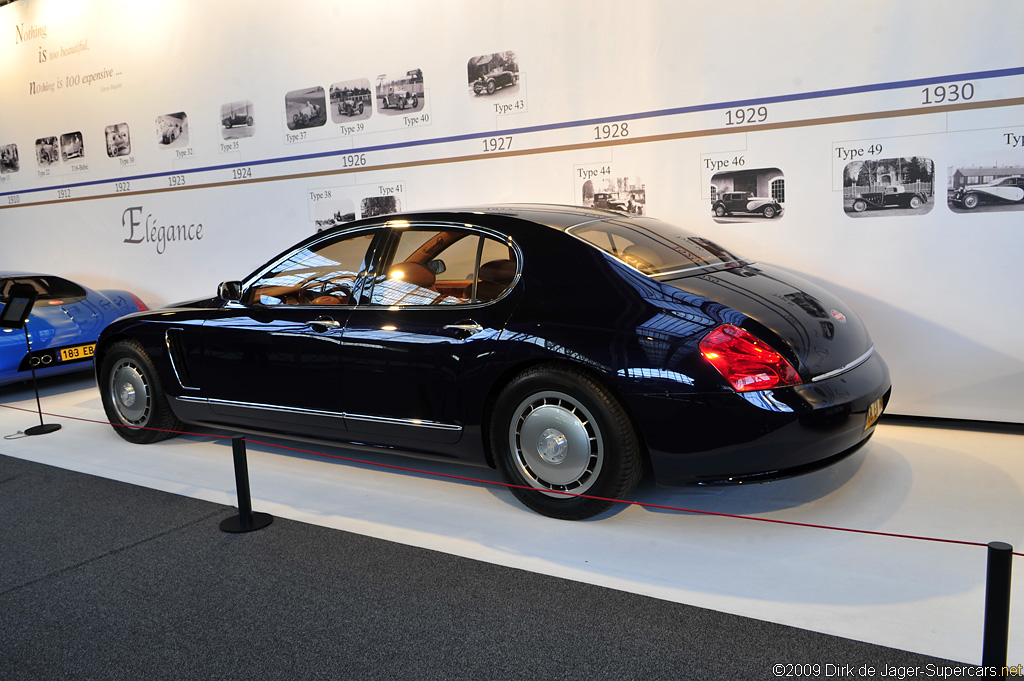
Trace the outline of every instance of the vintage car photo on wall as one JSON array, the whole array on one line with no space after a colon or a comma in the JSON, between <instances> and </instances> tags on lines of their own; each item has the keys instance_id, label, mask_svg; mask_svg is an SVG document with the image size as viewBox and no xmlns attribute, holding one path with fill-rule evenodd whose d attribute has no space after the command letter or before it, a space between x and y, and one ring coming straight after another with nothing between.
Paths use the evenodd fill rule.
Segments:
<instances>
[{"instance_id":1,"label":"vintage car photo on wall","mask_svg":"<svg viewBox=\"0 0 1024 681\"><path fill-rule=\"evenodd\" d=\"M301 89L288 92L285 96L286 125L291 130L303 129L322 126L326 124L327 119L326 112L326 95L323 87L317 86L311 88Z\"/></svg>"},{"instance_id":2,"label":"vintage car photo on wall","mask_svg":"<svg viewBox=\"0 0 1024 681\"><path fill-rule=\"evenodd\" d=\"M373 92L368 79L364 78L331 84L329 91L329 98L332 122L351 128L354 122L369 119L373 110Z\"/></svg>"},{"instance_id":3,"label":"vintage car photo on wall","mask_svg":"<svg viewBox=\"0 0 1024 681\"><path fill-rule=\"evenodd\" d=\"M221 135L223 140L233 140L253 136L255 132L255 120L253 103L248 100L244 100L222 104L220 110ZM228 145L228 151L238 150L232 145Z\"/></svg>"},{"instance_id":4,"label":"vintage car photo on wall","mask_svg":"<svg viewBox=\"0 0 1024 681\"><path fill-rule=\"evenodd\" d=\"M401 75L382 75L378 77L375 89L378 112L390 115L415 112L423 109L425 96L423 75L421 69L413 69Z\"/></svg>"},{"instance_id":5,"label":"vintage car photo on wall","mask_svg":"<svg viewBox=\"0 0 1024 681\"><path fill-rule=\"evenodd\" d=\"M188 146L189 134L189 127L187 115L182 112L157 116L155 123L158 142L161 146L170 147L179 147Z\"/></svg>"},{"instance_id":6,"label":"vintage car photo on wall","mask_svg":"<svg viewBox=\"0 0 1024 681\"><path fill-rule=\"evenodd\" d=\"M113 158L131 155L130 131L127 123L119 123L106 126L104 132L105 143L108 157Z\"/></svg>"},{"instance_id":7,"label":"vintage car photo on wall","mask_svg":"<svg viewBox=\"0 0 1024 681\"><path fill-rule=\"evenodd\" d=\"M500 90L510 93L517 93L519 89L520 74L515 52L507 51L472 57L467 64L469 92L474 97L493 95Z\"/></svg>"},{"instance_id":8,"label":"vintage car photo on wall","mask_svg":"<svg viewBox=\"0 0 1024 681\"><path fill-rule=\"evenodd\" d=\"M604 179L596 182L588 179L581 186L581 206L620 211L636 215L642 215L646 213L646 185L638 178L618 177Z\"/></svg>"},{"instance_id":9,"label":"vintage car photo on wall","mask_svg":"<svg viewBox=\"0 0 1024 681\"><path fill-rule=\"evenodd\" d=\"M1017 163L1008 163L1004 165L970 166L950 168L947 201L951 210L958 213L973 212L999 212L1024 208L1024 165Z\"/></svg>"},{"instance_id":10,"label":"vintage car photo on wall","mask_svg":"<svg viewBox=\"0 0 1024 681\"><path fill-rule=\"evenodd\" d=\"M85 150L83 137L80 131L62 134L61 137L61 154L63 162L69 162L73 160L79 160L85 158Z\"/></svg>"},{"instance_id":11,"label":"vintage car photo on wall","mask_svg":"<svg viewBox=\"0 0 1024 681\"><path fill-rule=\"evenodd\" d=\"M785 200L785 179L782 171L777 168L759 168L716 173L711 180L711 210L715 221L721 223L747 222L780 217L783 213Z\"/></svg>"},{"instance_id":12,"label":"vintage car photo on wall","mask_svg":"<svg viewBox=\"0 0 1024 681\"><path fill-rule=\"evenodd\" d=\"M55 136L50 136L37 139L35 143L37 165L41 168L46 168L60 162L60 153L58 147L58 138Z\"/></svg>"},{"instance_id":13,"label":"vintage car photo on wall","mask_svg":"<svg viewBox=\"0 0 1024 681\"><path fill-rule=\"evenodd\" d=\"M214 296L129 316L106 327L96 347L97 380L105 411L118 435L134 443L155 443L200 424L495 467L522 504L546 516L576 521L602 513L630 494L648 470L660 484L757 482L812 471L848 457L871 436L890 395L890 374L857 314L835 295L797 276L731 252L710 240L658 220L611 210L566 206L512 204L394 214L364 219L317 233L272 258L240 281L225 281Z\"/></svg>"},{"instance_id":14,"label":"vintage car photo on wall","mask_svg":"<svg viewBox=\"0 0 1024 681\"><path fill-rule=\"evenodd\" d=\"M919 215L930 212L934 203L934 164L931 159L915 156L884 159L868 159L849 163L843 170L843 209L850 217L879 216Z\"/></svg>"},{"instance_id":15,"label":"vintage car photo on wall","mask_svg":"<svg viewBox=\"0 0 1024 681\"><path fill-rule=\"evenodd\" d=\"M20 171L20 162L17 145L15 144L0 145L0 173L14 173Z\"/></svg>"}]
</instances>

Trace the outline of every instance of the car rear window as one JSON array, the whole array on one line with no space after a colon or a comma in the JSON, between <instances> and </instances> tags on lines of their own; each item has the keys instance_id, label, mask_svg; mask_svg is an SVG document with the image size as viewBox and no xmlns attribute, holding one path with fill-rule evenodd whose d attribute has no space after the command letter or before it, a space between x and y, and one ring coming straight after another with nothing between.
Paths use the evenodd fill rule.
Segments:
<instances>
[{"instance_id":1,"label":"car rear window","mask_svg":"<svg viewBox=\"0 0 1024 681\"><path fill-rule=\"evenodd\" d=\"M37 302L48 302L53 304L64 303L72 303L86 298L86 290L77 284L62 278L53 276L16 276L0 278L0 302L5 302L11 287L17 284L28 284L36 290L37 296Z\"/></svg>"},{"instance_id":2,"label":"car rear window","mask_svg":"<svg viewBox=\"0 0 1024 681\"><path fill-rule=\"evenodd\" d=\"M744 263L742 259L707 239L695 235L683 229L655 219L639 217L627 221L613 219L588 223L568 229L567 232L591 244L636 269L651 276L678 274L710 267L733 266Z\"/></svg>"}]
</instances>

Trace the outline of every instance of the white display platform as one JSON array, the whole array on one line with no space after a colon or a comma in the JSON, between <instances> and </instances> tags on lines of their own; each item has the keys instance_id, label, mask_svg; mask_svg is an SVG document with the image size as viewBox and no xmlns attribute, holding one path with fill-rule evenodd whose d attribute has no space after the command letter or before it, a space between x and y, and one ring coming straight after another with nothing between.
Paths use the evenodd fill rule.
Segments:
<instances>
[{"instance_id":1,"label":"white display platform","mask_svg":"<svg viewBox=\"0 0 1024 681\"><path fill-rule=\"evenodd\" d=\"M278 516L550 575L970 663L980 664L986 564L986 548L861 534L630 506L586 522L555 521L526 510L502 487L344 461L249 444L248 461L254 509ZM834 467L798 478L758 485L723 488L658 488L648 481L631 498L637 502L864 530L975 542L1004 541L1024 550L1024 438L1014 434L883 424L864 449ZM57 433L3 440L0 453L222 504L236 505L230 440L188 435L150 446L129 445L105 425L66 418L105 420L98 391L88 375L42 383L42 404L46 421L63 425ZM496 471L277 440L276 444L436 473L499 481ZM36 414L8 408L36 409L31 389L21 386L0 387L0 432L9 437L40 422ZM1011 609L1009 664L1024 662L1024 597L1018 595ZM1015 558L1016 593L1024 587L1023 559Z\"/></svg>"}]
</instances>

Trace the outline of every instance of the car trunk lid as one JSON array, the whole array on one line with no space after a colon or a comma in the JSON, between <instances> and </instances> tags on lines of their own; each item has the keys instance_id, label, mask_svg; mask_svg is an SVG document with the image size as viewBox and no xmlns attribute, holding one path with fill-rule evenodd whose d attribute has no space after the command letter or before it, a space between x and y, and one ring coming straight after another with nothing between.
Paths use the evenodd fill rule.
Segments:
<instances>
[{"instance_id":1,"label":"car trunk lid","mask_svg":"<svg viewBox=\"0 0 1024 681\"><path fill-rule=\"evenodd\" d=\"M810 380L855 366L873 347L866 328L850 307L832 294L813 284L794 275L766 266L746 265L661 281L674 287L724 304L747 317L741 326L766 342L793 362L803 379Z\"/></svg>"}]
</instances>

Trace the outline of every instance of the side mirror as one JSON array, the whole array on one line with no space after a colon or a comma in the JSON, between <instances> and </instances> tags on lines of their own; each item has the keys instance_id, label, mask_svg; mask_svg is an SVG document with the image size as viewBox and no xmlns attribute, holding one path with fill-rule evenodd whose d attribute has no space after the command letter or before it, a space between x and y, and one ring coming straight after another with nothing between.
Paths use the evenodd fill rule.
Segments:
<instances>
[{"instance_id":1,"label":"side mirror","mask_svg":"<svg viewBox=\"0 0 1024 681\"><path fill-rule=\"evenodd\" d=\"M241 300L241 281L227 281L221 283L218 288L218 297L227 302L236 302Z\"/></svg>"},{"instance_id":2,"label":"side mirror","mask_svg":"<svg viewBox=\"0 0 1024 681\"><path fill-rule=\"evenodd\" d=\"M443 260L435 259L428 262L426 266L435 276L446 272L446 265Z\"/></svg>"}]
</instances>

